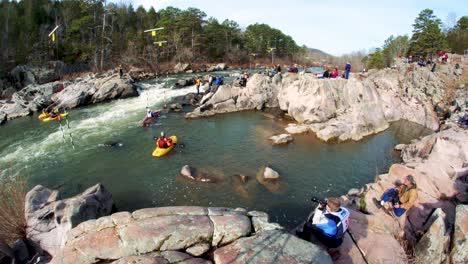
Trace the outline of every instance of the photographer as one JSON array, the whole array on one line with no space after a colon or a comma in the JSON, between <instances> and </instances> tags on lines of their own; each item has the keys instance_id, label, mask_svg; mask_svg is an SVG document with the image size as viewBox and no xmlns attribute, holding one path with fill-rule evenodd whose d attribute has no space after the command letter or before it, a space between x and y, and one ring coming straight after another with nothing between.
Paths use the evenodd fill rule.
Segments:
<instances>
[{"instance_id":1,"label":"photographer","mask_svg":"<svg viewBox=\"0 0 468 264\"><path fill-rule=\"evenodd\" d=\"M329 198L329 199L319 203L319 206L315 210L311 223L308 221L307 226L315 237L328 248L337 248L342 244L344 235L348 227L349 211L345 208L341 206L340 198Z\"/></svg>"}]
</instances>

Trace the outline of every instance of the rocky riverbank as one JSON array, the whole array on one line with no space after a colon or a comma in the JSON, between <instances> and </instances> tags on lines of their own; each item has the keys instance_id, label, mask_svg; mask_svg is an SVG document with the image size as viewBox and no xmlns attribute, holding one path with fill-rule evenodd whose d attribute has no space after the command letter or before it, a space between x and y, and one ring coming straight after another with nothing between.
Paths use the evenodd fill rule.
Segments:
<instances>
[{"instance_id":1,"label":"rocky riverbank","mask_svg":"<svg viewBox=\"0 0 468 264\"><path fill-rule=\"evenodd\" d=\"M115 212L111 193L99 184L72 198L62 199L59 192L38 185L26 195L25 213L27 224L27 241L15 243L16 256L24 261L33 259L42 263L178 263L183 260L187 263L332 263L331 259L327 252L318 246L293 236L278 224L269 222L267 213L242 209L186 206L147 208L131 212ZM344 205L350 210L349 230L333 263L448 263L464 263L468 260L466 239L468 232L466 228L468 193L468 132L449 123L444 130L415 141L411 144L400 146L403 163L392 165L387 173L378 176L375 183L369 183L359 189L351 189L347 195L341 197ZM413 175L418 185L419 198L414 206L401 217L395 218L374 206L371 198L378 198L387 189L392 187L408 174ZM185 177L197 179L194 169L181 169ZM279 177L265 168L264 177ZM205 181L197 181L201 184L210 184Z\"/></svg>"},{"instance_id":2,"label":"rocky riverbank","mask_svg":"<svg viewBox=\"0 0 468 264\"><path fill-rule=\"evenodd\" d=\"M33 77L25 87L11 95L11 99L7 100L0 100L0 120L6 121L6 120L29 115L33 113L49 107L58 107L64 109L70 109L86 105L117 99L130 97L138 95L137 89L133 82L128 77L120 78L117 72L112 71L101 74L89 74L79 78L69 81L57 81L43 84L35 83Z\"/></svg>"},{"instance_id":3,"label":"rocky riverbank","mask_svg":"<svg viewBox=\"0 0 468 264\"><path fill-rule=\"evenodd\" d=\"M439 120L434 107L448 98L447 85L453 83L459 79L461 74L460 69L456 70L453 65L439 65L439 72L433 73L427 68L421 68L414 65L402 64L396 69L384 69L379 71L373 70L365 74L354 74L349 80L339 79L318 79L314 76L310 75L285 74L284 76L277 75L271 78L261 74L256 74L250 78L245 88L234 85L226 85L219 87L215 94L209 93L201 101L201 105L192 112L187 114L187 118L203 117L223 113L254 109L260 110L264 108L277 107L284 111L298 123L292 124L285 129L292 134L312 131L321 139L325 141L336 139L341 141L350 140L359 140L366 136L383 131L389 127L389 123L402 119L417 123L436 131L439 127ZM466 108L466 94L459 96L455 94L455 103L463 108ZM455 89L457 93L464 93L466 89Z\"/></svg>"}]
</instances>

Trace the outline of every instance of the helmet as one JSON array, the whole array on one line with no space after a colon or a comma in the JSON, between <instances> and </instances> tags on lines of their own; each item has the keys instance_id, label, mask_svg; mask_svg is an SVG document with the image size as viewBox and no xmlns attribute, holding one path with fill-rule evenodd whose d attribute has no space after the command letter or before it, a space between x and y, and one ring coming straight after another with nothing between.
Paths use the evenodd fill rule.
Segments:
<instances>
[{"instance_id":1,"label":"helmet","mask_svg":"<svg viewBox=\"0 0 468 264\"><path fill-rule=\"evenodd\" d=\"M165 137L165 132L163 130L160 135L162 136L160 137Z\"/></svg>"}]
</instances>

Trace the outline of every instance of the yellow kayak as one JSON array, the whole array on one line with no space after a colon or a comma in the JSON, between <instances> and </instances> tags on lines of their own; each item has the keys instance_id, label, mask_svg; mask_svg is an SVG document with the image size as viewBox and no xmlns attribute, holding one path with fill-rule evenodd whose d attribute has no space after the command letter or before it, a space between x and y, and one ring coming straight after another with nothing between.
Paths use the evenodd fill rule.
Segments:
<instances>
[{"instance_id":1,"label":"yellow kayak","mask_svg":"<svg viewBox=\"0 0 468 264\"><path fill-rule=\"evenodd\" d=\"M153 151L152 156L157 157L161 157L167 154L174 148L177 143L177 137L174 135L169 137L172 139L173 145L168 148L163 148L155 147L157 148Z\"/></svg>"},{"instance_id":2,"label":"yellow kayak","mask_svg":"<svg viewBox=\"0 0 468 264\"><path fill-rule=\"evenodd\" d=\"M37 117L41 120L42 120L46 118L50 117L50 113L44 112L43 112Z\"/></svg>"},{"instance_id":3,"label":"yellow kayak","mask_svg":"<svg viewBox=\"0 0 468 264\"><path fill-rule=\"evenodd\" d=\"M59 119L59 117L60 115L60 118L61 120L67 118L68 114L69 113L63 113L53 118L49 116L49 117L42 119L43 122L46 122L55 121Z\"/></svg>"}]
</instances>

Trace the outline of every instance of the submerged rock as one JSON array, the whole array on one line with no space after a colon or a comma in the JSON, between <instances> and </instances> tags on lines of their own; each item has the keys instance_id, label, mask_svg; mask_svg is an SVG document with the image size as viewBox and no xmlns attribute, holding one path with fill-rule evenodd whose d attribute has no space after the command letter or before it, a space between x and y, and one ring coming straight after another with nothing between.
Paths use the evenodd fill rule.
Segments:
<instances>
[{"instance_id":1,"label":"submerged rock","mask_svg":"<svg viewBox=\"0 0 468 264\"><path fill-rule=\"evenodd\" d=\"M103 143L98 145L98 146L103 147L122 147L123 145L124 144L118 141L108 141Z\"/></svg>"},{"instance_id":2,"label":"submerged rock","mask_svg":"<svg viewBox=\"0 0 468 264\"><path fill-rule=\"evenodd\" d=\"M204 182L209 183L218 182L219 180L217 177L201 170L198 170L189 166L190 165L186 165L184 166L183 166L179 174L183 177L190 180L198 182Z\"/></svg>"}]
</instances>

